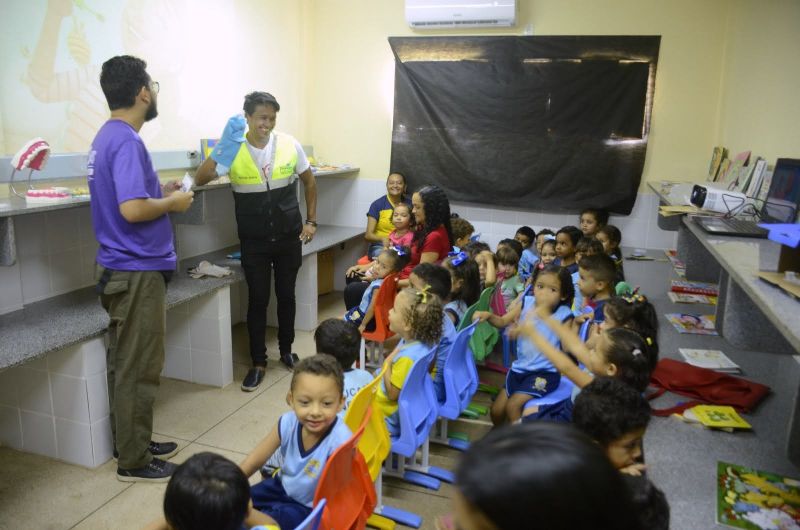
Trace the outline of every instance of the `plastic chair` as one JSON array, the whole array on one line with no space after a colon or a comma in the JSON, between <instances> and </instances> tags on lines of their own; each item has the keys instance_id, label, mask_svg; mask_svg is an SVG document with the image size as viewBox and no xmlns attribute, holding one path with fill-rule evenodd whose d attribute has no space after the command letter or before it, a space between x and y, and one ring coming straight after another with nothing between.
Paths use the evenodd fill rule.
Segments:
<instances>
[{"instance_id":1,"label":"plastic chair","mask_svg":"<svg viewBox=\"0 0 800 530\"><path fill-rule=\"evenodd\" d=\"M476 361L483 361L489 354L497 342L499 334L497 329L488 322L481 322L477 327L470 341L470 347L474 355ZM495 286L484 289L478 301L467 309L458 327L459 331L469 326L472 322L476 311L489 311L491 298L494 292Z\"/></svg>"},{"instance_id":2,"label":"plastic chair","mask_svg":"<svg viewBox=\"0 0 800 530\"><path fill-rule=\"evenodd\" d=\"M393 306L397 291L398 273L394 273L385 277L383 282L375 295L374 314L375 329L371 331L366 331L362 334L365 344L360 353L359 366L365 368L368 357L372 366L378 366L382 363L384 356L383 342L395 334L389 329L388 312Z\"/></svg>"},{"instance_id":3,"label":"plastic chair","mask_svg":"<svg viewBox=\"0 0 800 530\"><path fill-rule=\"evenodd\" d=\"M365 528L367 520L377 502L374 486L362 454L357 448L359 441L372 414L372 409L369 409L360 426L350 439L337 448L328 459L320 477L315 493L314 504L327 500L327 508L322 511L321 530L359 530Z\"/></svg>"},{"instance_id":4,"label":"plastic chair","mask_svg":"<svg viewBox=\"0 0 800 530\"><path fill-rule=\"evenodd\" d=\"M322 515L327 503L327 499L321 499L316 505L308 517L297 526L294 530L319 530L322 519Z\"/></svg>"},{"instance_id":5,"label":"plastic chair","mask_svg":"<svg viewBox=\"0 0 800 530\"><path fill-rule=\"evenodd\" d=\"M363 421L364 417L371 411L371 415L365 425L363 433L357 447L364 457L370 476L375 485L377 503L372 515L367 520L367 526L384 530L393 530L396 526L394 521L384 515L388 513L396 515L403 512L382 504L382 473L383 463L391 450L391 442L388 430L385 423L385 417L381 409L373 406L374 398L388 365L385 365L373 381L361 389L352 399L344 418L345 424L353 431L357 429Z\"/></svg>"},{"instance_id":6,"label":"plastic chair","mask_svg":"<svg viewBox=\"0 0 800 530\"><path fill-rule=\"evenodd\" d=\"M443 369L443 376L445 387L445 403L439 403L439 413L440 417L435 435L430 438L431 442L441 443L462 451L467 449L469 445L465 435L453 433L448 433L448 420L455 420L468 408L471 400L478 388L478 374L473 355L469 347L469 342L478 323L474 323L458 332L452 344Z\"/></svg>"}]
</instances>

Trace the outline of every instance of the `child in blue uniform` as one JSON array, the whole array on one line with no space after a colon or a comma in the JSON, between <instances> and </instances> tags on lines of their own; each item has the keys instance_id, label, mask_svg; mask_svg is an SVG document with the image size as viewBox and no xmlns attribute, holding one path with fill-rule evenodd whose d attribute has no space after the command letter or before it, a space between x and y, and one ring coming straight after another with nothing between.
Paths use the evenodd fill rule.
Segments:
<instances>
[{"instance_id":1,"label":"child in blue uniform","mask_svg":"<svg viewBox=\"0 0 800 530\"><path fill-rule=\"evenodd\" d=\"M444 308L446 316L455 326L459 325L468 308L477 302L480 296L480 276L478 264L464 251L450 254L442 263L443 267L449 271L451 279L451 290Z\"/></svg>"},{"instance_id":2,"label":"child in blue uniform","mask_svg":"<svg viewBox=\"0 0 800 530\"><path fill-rule=\"evenodd\" d=\"M491 413L493 424L500 425L508 422L513 423L521 417L524 404L533 397L542 397L557 389L560 382L560 373L536 345L524 336L517 342L517 357L507 375L505 388L505 392L500 392L492 406ZM574 293L571 279L566 269L551 264L539 272L533 285L533 296L527 296L514 302L504 316L498 316L488 312L476 312L474 316L488 321L496 327L505 327L519 318L524 318L528 312L535 308L561 322L572 319L571 306ZM559 344L555 334L541 324L541 332L548 335L546 340L555 344Z\"/></svg>"},{"instance_id":3,"label":"child in blue uniform","mask_svg":"<svg viewBox=\"0 0 800 530\"><path fill-rule=\"evenodd\" d=\"M522 245L523 249L520 259L518 269L519 275L522 281L527 281L530 277L539 258L535 251L536 233L530 226L522 226L517 231L514 237Z\"/></svg>"},{"instance_id":4,"label":"child in blue uniform","mask_svg":"<svg viewBox=\"0 0 800 530\"><path fill-rule=\"evenodd\" d=\"M295 367L286 401L293 410L282 415L274 428L248 455L239 466L248 478L259 469L274 452L280 450L283 457L283 463L278 476L266 478L251 488L251 495L254 507L276 521L281 528L294 528L310 514L317 483L328 458L339 446L350 438L352 433L337 415L344 405L343 390L343 373L336 359L328 355L318 355L301 360Z\"/></svg>"},{"instance_id":5,"label":"child in blue uniform","mask_svg":"<svg viewBox=\"0 0 800 530\"><path fill-rule=\"evenodd\" d=\"M397 434L399 427L397 411L399 394L413 365L427 354L434 345L441 339L443 319L443 307L439 298L427 288L422 289L406 288L397 295L394 306L389 312L389 328L402 339L402 343L387 357L384 363L389 365L375 398L375 404L382 409L386 418L387 426L391 434Z\"/></svg>"},{"instance_id":6,"label":"child in blue uniform","mask_svg":"<svg viewBox=\"0 0 800 530\"><path fill-rule=\"evenodd\" d=\"M410 250L406 247L390 247L379 254L373 265L373 270L376 279L372 281L364 292L360 304L345 313L344 320L358 325L359 332L363 333L372 321L374 313L375 296L387 275L401 271L410 260Z\"/></svg>"},{"instance_id":7,"label":"child in blue uniform","mask_svg":"<svg viewBox=\"0 0 800 530\"><path fill-rule=\"evenodd\" d=\"M345 405L338 415L343 418L350 402L360 389L372 382L373 376L367 371L353 366L359 355L361 337L356 326L348 322L332 318L321 322L314 333L317 354L328 354L334 357L339 363L344 373L344 393Z\"/></svg>"},{"instance_id":8,"label":"child in blue uniform","mask_svg":"<svg viewBox=\"0 0 800 530\"><path fill-rule=\"evenodd\" d=\"M605 254L597 254L584 257L579 263L579 278L578 287L584 299L584 306L577 314L581 313L584 308L590 308L593 313L593 321L599 324L605 320L604 305L614 294L616 270L612 259Z\"/></svg>"}]
</instances>

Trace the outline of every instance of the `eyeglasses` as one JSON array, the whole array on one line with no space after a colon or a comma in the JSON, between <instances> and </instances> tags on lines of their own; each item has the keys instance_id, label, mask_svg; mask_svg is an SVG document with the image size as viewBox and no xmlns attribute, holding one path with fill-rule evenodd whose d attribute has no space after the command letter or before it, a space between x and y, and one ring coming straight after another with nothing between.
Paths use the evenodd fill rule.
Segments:
<instances>
[{"instance_id":1,"label":"eyeglasses","mask_svg":"<svg viewBox=\"0 0 800 530\"><path fill-rule=\"evenodd\" d=\"M160 84L156 81L151 81L149 86L151 91L156 94L158 94L160 89Z\"/></svg>"}]
</instances>

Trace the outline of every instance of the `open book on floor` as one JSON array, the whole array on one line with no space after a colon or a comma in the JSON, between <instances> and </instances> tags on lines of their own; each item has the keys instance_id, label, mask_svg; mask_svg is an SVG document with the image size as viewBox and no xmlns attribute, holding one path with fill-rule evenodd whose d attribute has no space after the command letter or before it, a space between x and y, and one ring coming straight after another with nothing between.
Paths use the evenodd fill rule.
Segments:
<instances>
[{"instance_id":1,"label":"open book on floor","mask_svg":"<svg viewBox=\"0 0 800 530\"><path fill-rule=\"evenodd\" d=\"M687 363L698 367L705 368L725 373L741 373L741 368L722 352L723 351L717 350L679 348L679 352Z\"/></svg>"},{"instance_id":2,"label":"open book on floor","mask_svg":"<svg viewBox=\"0 0 800 530\"><path fill-rule=\"evenodd\" d=\"M720 461L717 465L717 522L730 527L755 530L764 529L800 529L800 481L780 475Z\"/></svg>"},{"instance_id":3,"label":"open book on floor","mask_svg":"<svg viewBox=\"0 0 800 530\"><path fill-rule=\"evenodd\" d=\"M684 334L718 335L715 326L715 315L699 315L679 313L671 313L665 315L668 320L679 333Z\"/></svg>"}]
</instances>

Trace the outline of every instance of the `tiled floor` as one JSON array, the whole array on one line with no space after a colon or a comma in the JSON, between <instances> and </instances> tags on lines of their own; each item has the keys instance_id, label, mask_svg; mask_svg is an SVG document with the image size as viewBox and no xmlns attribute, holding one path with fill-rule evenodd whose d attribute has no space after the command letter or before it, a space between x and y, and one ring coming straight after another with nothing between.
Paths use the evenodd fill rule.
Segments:
<instances>
[{"instance_id":1,"label":"tiled floor","mask_svg":"<svg viewBox=\"0 0 800 530\"><path fill-rule=\"evenodd\" d=\"M47 458L0 447L0 530L43 529L138 529L160 515L165 485L121 483L115 479L115 463L111 461L95 469L88 469ZM233 332L234 383L222 389L163 378L155 408L154 439L179 442L180 450L171 460L179 464L195 453L203 451L217 452L237 462L261 439L288 407L284 401L290 380L290 373L277 362L271 362L264 384L254 393L243 393L238 387L249 365L246 328L238 324ZM444 484L439 491L430 491L387 478L384 483L384 503L413 511L424 517L422 528L434 528L434 517L448 512L452 486ZM319 310L320 318L339 317L343 311L340 292L320 297ZM433 445L431 463L449 469L454 469L458 452ZM298 331L294 349L302 358L315 352L312 333ZM268 352L277 351L274 329L269 329ZM470 425L466 430L480 435L487 427Z\"/></svg>"}]
</instances>

